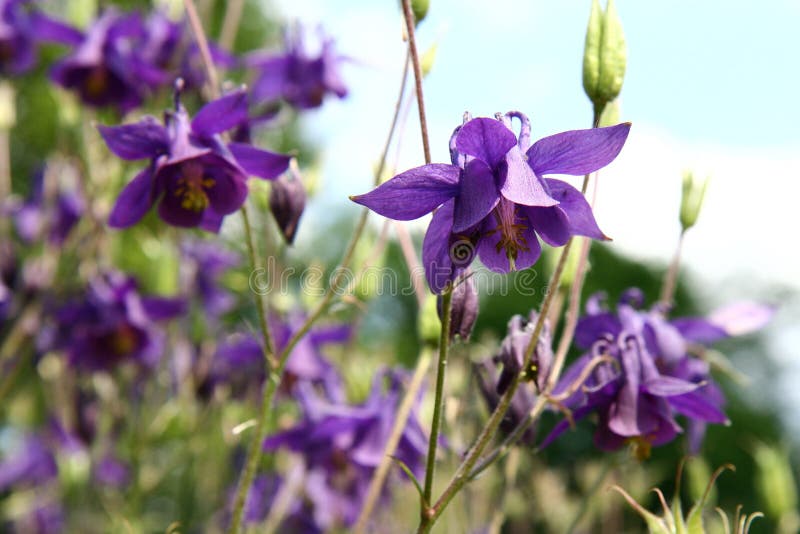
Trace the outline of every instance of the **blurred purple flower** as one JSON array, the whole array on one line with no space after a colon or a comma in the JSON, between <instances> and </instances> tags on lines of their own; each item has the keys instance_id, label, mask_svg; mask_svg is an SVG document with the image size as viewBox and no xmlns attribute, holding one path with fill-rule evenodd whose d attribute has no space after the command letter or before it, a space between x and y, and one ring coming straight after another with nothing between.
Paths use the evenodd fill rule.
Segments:
<instances>
[{"instance_id":1,"label":"blurred purple flower","mask_svg":"<svg viewBox=\"0 0 800 534\"><path fill-rule=\"evenodd\" d=\"M125 487L130 483L131 477L129 465L109 453L104 456L97 462L93 468L93 478L99 484L114 488L120 489Z\"/></svg>"},{"instance_id":2,"label":"blurred purple flower","mask_svg":"<svg viewBox=\"0 0 800 534\"><path fill-rule=\"evenodd\" d=\"M537 311L531 311L528 319L516 314L508 323L508 335L503 339L498 353L490 359L476 364L474 368L478 376L479 386L490 411L495 409L501 396L505 393L514 377L521 372L525 353L532 336L538 316ZM529 367L525 372L525 379L515 393L508 413L499 426L503 432L511 432L526 416L533 406L539 391L543 388L548 377L553 358L551 333L549 326L546 322L541 333ZM533 444L535 437L535 428L529 428L522 439L526 443Z\"/></svg>"},{"instance_id":3,"label":"blurred purple flower","mask_svg":"<svg viewBox=\"0 0 800 534\"><path fill-rule=\"evenodd\" d=\"M123 114L141 105L147 95L167 82L169 76L141 54L145 29L139 13L124 14L109 8L92 24L71 54L54 65L50 75L53 81L65 88L76 91L84 103L96 107L114 106Z\"/></svg>"},{"instance_id":4,"label":"blurred purple flower","mask_svg":"<svg viewBox=\"0 0 800 534\"><path fill-rule=\"evenodd\" d=\"M175 111L166 113L166 128L150 116L137 123L113 127L99 126L99 131L111 151L121 158L127 160L150 159L150 164L123 189L110 215L109 226L123 228L136 224L157 202L160 217L169 224L181 227L199 227L212 232L218 232L223 218L241 207L247 196L247 177L251 175L272 180L287 169L291 157L258 149L250 145L235 143L224 143L219 134L236 126L247 119L247 98L245 90L237 90L203 106L192 120L180 103L180 90L182 86L180 80L176 87Z\"/></svg>"},{"instance_id":5,"label":"blurred purple flower","mask_svg":"<svg viewBox=\"0 0 800 534\"><path fill-rule=\"evenodd\" d=\"M293 244L294 239L298 228L299 222L305 208L306 200L306 191L299 173L295 168L290 167L290 173L285 174L273 181L269 199L270 210L285 240L289 245Z\"/></svg>"},{"instance_id":6,"label":"blurred purple flower","mask_svg":"<svg viewBox=\"0 0 800 534\"><path fill-rule=\"evenodd\" d=\"M81 37L80 32L45 15L30 6L34 3L29 0L0 0L0 72L3 76L23 74L34 66L36 61L36 50L38 43L48 41L66 44L74 44L80 41Z\"/></svg>"},{"instance_id":7,"label":"blurred purple flower","mask_svg":"<svg viewBox=\"0 0 800 534\"><path fill-rule=\"evenodd\" d=\"M549 174L585 175L612 162L623 147L630 128L629 122L606 128L570 131L543 138L530 146L530 122L523 113L509 112L497 120L486 118L471 119L454 131L450 144L452 164L429 164L401 173L369 193L350 198L382 215L397 220L412 220L436 210L423 242L423 261L429 286L438 294L470 265L476 254L489 269L499 272L528 268L536 262L541 252L537 235L552 246L562 246L572 235L582 235L597 239L607 239L597 226L591 208L581 193L564 181L542 178ZM511 120L516 116L521 124L519 137L511 130Z\"/></svg>"},{"instance_id":8,"label":"blurred purple flower","mask_svg":"<svg viewBox=\"0 0 800 534\"><path fill-rule=\"evenodd\" d=\"M588 314L578 322L574 343L588 351L568 368L555 389L555 395L563 392L579 378L588 364L597 356L611 357L612 362L599 363L579 390L565 400L564 405L574 410L573 416L576 421L595 411L599 416L599 424L595 436L595 444L603 450L614 450L627 443L635 444L638 455L646 456L651 446L665 444L683 430L674 419L676 415L686 416L690 426L689 445L693 452L698 451L706 423L726 424L728 420L723 411L724 397L710 376L708 364L694 355L693 344L710 342L729 335L724 321L700 318L667 319L662 308L657 306L648 311L638 311L643 299L639 290L628 290L617 305L616 314L602 308L600 296L593 296L587 303ZM770 308L759 305L749 305L735 316L754 315L760 320L750 322L750 331L764 325L771 315ZM544 441L544 447L569 427L568 423L562 420Z\"/></svg>"},{"instance_id":9,"label":"blurred purple flower","mask_svg":"<svg viewBox=\"0 0 800 534\"><path fill-rule=\"evenodd\" d=\"M376 375L371 392L364 403L356 406L320 398L308 384L298 385L298 393L305 419L294 427L270 437L264 442L264 450L271 450L284 447L301 454L305 461L307 473L305 487L307 499L312 503L314 520L319 528L326 531L336 526L352 526L360 510L373 472L383 459L383 450L392 428L404 387L405 372L388 370ZM421 474L424 455L427 450L427 438L419 423L415 409L404 428L395 456L417 475Z\"/></svg>"},{"instance_id":10,"label":"blurred purple flower","mask_svg":"<svg viewBox=\"0 0 800 534\"><path fill-rule=\"evenodd\" d=\"M151 368L161 356L163 345L163 334L155 322L172 318L185 312L185 304L182 300L157 297L144 297L139 294L135 280L120 273L108 273L92 280L84 296L61 307L55 314L57 330L53 343L55 348L65 350L70 363L81 369L90 370L110 370L124 362L133 362L145 368Z\"/></svg>"},{"instance_id":11,"label":"blurred purple flower","mask_svg":"<svg viewBox=\"0 0 800 534\"><path fill-rule=\"evenodd\" d=\"M282 383L283 389L291 392L297 383L304 382L320 386L325 390L327 396L337 401L343 400L344 394L342 381L334 366L323 356L322 349L325 345L346 343L352 335L352 327L345 325L320 326L316 326L297 343L288 359ZM235 335L219 346L212 362L209 377L212 384L225 383L233 384L235 391L246 389L248 384L261 384L265 377L263 349L259 341L251 335ZM293 334L302 326L305 317L301 314L295 313L285 320L273 316L270 320L270 326L277 350L282 350L286 345Z\"/></svg>"},{"instance_id":12,"label":"blurred purple flower","mask_svg":"<svg viewBox=\"0 0 800 534\"><path fill-rule=\"evenodd\" d=\"M85 210L85 203L83 198L76 189L63 188L59 186L51 205L46 197L44 183L45 170L40 170L35 173L28 198L20 205L12 209L15 225L20 238L27 243L38 241L47 230L49 243L59 245L63 244L70 232L80 219Z\"/></svg>"},{"instance_id":13,"label":"blurred purple flower","mask_svg":"<svg viewBox=\"0 0 800 534\"><path fill-rule=\"evenodd\" d=\"M18 444L0 463L0 492L13 488L40 486L56 479L58 472L56 461L50 449L42 439L34 435L30 435L23 438Z\"/></svg>"},{"instance_id":14,"label":"blurred purple flower","mask_svg":"<svg viewBox=\"0 0 800 534\"><path fill-rule=\"evenodd\" d=\"M260 104L283 100L298 109L310 109L320 107L327 93L331 93L343 99L348 92L339 72L341 62L345 59L335 53L333 40L323 36L320 55L310 55L304 46L302 30L291 33L287 31L285 35L285 52L281 54L257 53L247 59L246 64L257 71L257 76L253 86L252 96L255 103Z\"/></svg>"},{"instance_id":15,"label":"blurred purple flower","mask_svg":"<svg viewBox=\"0 0 800 534\"><path fill-rule=\"evenodd\" d=\"M187 261L182 262L182 269L188 283L187 293L197 295L201 302L205 313L212 318L216 318L232 309L235 303L235 298L229 291L220 285L219 278L224 272L240 264L240 258L238 254L226 249L218 243L208 241L193 240L182 243L181 248L182 254Z\"/></svg>"}]
</instances>

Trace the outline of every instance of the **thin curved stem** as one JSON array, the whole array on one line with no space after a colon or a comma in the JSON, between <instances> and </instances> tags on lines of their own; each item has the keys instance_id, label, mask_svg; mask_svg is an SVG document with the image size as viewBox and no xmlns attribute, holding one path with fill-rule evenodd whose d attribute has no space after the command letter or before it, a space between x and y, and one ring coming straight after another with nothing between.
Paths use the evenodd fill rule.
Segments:
<instances>
[{"instance_id":1,"label":"thin curved stem","mask_svg":"<svg viewBox=\"0 0 800 534\"><path fill-rule=\"evenodd\" d=\"M448 287L442 294L442 311L441 328L434 405L426 466L426 473L423 497L422 516L428 513L428 508L431 502L435 468L436 454L442 419L444 391L444 382L446 371L448 352L450 341L450 332L452 292L452 287Z\"/></svg>"},{"instance_id":2,"label":"thin curved stem","mask_svg":"<svg viewBox=\"0 0 800 534\"><path fill-rule=\"evenodd\" d=\"M431 163L431 157L426 117L422 83L423 77L416 43L415 30L415 20L412 9L410 0L402 0L403 12L405 20L409 43L409 50L411 57L415 79L415 86L417 97L421 134L426 165Z\"/></svg>"},{"instance_id":3,"label":"thin curved stem","mask_svg":"<svg viewBox=\"0 0 800 534\"><path fill-rule=\"evenodd\" d=\"M675 291L677 286L677 280L680 268L680 262L686 230L682 230L680 234L679 238L673 258L667 271L664 278L660 295L659 302L666 307L672 306Z\"/></svg>"}]
</instances>

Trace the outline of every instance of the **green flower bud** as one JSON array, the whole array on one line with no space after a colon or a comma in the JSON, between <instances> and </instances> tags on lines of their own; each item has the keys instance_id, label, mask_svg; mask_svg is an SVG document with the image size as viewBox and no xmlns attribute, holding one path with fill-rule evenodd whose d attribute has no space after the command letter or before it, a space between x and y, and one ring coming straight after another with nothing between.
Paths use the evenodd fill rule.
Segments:
<instances>
[{"instance_id":1,"label":"green flower bud","mask_svg":"<svg viewBox=\"0 0 800 534\"><path fill-rule=\"evenodd\" d=\"M778 519L797 510L798 498L795 482L792 475L792 469L788 459L788 452L777 447L760 443L755 447L754 456L758 470L756 485L762 501L769 516Z\"/></svg>"},{"instance_id":2,"label":"green flower bud","mask_svg":"<svg viewBox=\"0 0 800 534\"><path fill-rule=\"evenodd\" d=\"M685 231L694 226L699 215L709 180L708 178L701 181L696 179L692 173L687 171L684 175L682 186L682 194L680 212L680 221L683 231Z\"/></svg>"},{"instance_id":3,"label":"green flower bud","mask_svg":"<svg viewBox=\"0 0 800 534\"><path fill-rule=\"evenodd\" d=\"M604 13L598 0L593 0L585 41L585 48L583 64L583 84L585 92L594 105L595 116L599 117L608 103L612 101L619 95L625 74L627 53L625 40L621 22L616 11L613 0L609 0Z\"/></svg>"},{"instance_id":4,"label":"green flower bud","mask_svg":"<svg viewBox=\"0 0 800 534\"><path fill-rule=\"evenodd\" d=\"M430 0L411 0L411 6L415 19L415 25L419 25L426 16L429 8Z\"/></svg>"},{"instance_id":5,"label":"green flower bud","mask_svg":"<svg viewBox=\"0 0 800 534\"><path fill-rule=\"evenodd\" d=\"M606 127L616 125L620 123L620 110L619 99L615 99L607 104L604 108L599 118L598 127Z\"/></svg>"},{"instance_id":6,"label":"green flower bud","mask_svg":"<svg viewBox=\"0 0 800 534\"><path fill-rule=\"evenodd\" d=\"M431 71L435 60L438 44L434 44L426 50L423 54L421 58L420 64L423 76L423 77L427 77Z\"/></svg>"}]
</instances>

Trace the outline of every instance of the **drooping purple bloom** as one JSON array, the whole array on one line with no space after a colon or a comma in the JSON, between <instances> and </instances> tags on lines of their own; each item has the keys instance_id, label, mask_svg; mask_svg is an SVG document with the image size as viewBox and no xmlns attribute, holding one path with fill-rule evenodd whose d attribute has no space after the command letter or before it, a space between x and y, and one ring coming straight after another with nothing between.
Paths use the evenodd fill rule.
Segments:
<instances>
[{"instance_id":1,"label":"drooping purple bloom","mask_svg":"<svg viewBox=\"0 0 800 534\"><path fill-rule=\"evenodd\" d=\"M471 334L478 315L479 307L479 297L473 280L467 274L462 282L456 285L453 290L451 305L450 330L450 336L452 340L457 333L462 340L468 340ZM437 302L437 311L441 320L442 314L442 297L438 295Z\"/></svg>"},{"instance_id":2,"label":"drooping purple bloom","mask_svg":"<svg viewBox=\"0 0 800 534\"><path fill-rule=\"evenodd\" d=\"M182 272L187 283L186 291L191 294L197 294L202 304L203 310L209 317L216 318L232 309L235 303L235 298L228 290L221 286L219 279L224 272L240 263L239 255L215 243L208 241L186 241L181 246L182 255L189 261L182 262Z\"/></svg>"},{"instance_id":3,"label":"drooping purple bloom","mask_svg":"<svg viewBox=\"0 0 800 534\"><path fill-rule=\"evenodd\" d=\"M35 173L28 198L19 205L11 209L18 234L23 241L30 243L39 240L46 233L51 244L62 245L85 211L85 201L77 189L63 187L59 183L52 199L46 198L44 184L45 170L40 170Z\"/></svg>"},{"instance_id":4,"label":"drooping purple bloom","mask_svg":"<svg viewBox=\"0 0 800 534\"><path fill-rule=\"evenodd\" d=\"M45 15L31 7L32 2L28 0L0 0L0 74L4 76L9 75L20 75L31 69L35 64L38 43L48 41L66 44L74 44L80 41L81 36L80 32Z\"/></svg>"},{"instance_id":5,"label":"drooping purple bloom","mask_svg":"<svg viewBox=\"0 0 800 534\"><path fill-rule=\"evenodd\" d=\"M305 208L306 200L306 192L300 174L291 166L290 173L284 175L273 181L269 199L270 210L284 238L288 244L292 245L298 228L299 222Z\"/></svg>"},{"instance_id":6,"label":"drooping purple bloom","mask_svg":"<svg viewBox=\"0 0 800 534\"><path fill-rule=\"evenodd\" d=\"M617 305L616 313L605 310L596 295L587 302L588 314L579 321L574 339L578 346L589 350L567 369L555 390L556 395L572 386L595 357L604 356L612 361L598 364L580 388L563 403L574 411L573 416L576 421L595 411L600 416L595 438L596 445L603 450L617 449L626 443L634 444L638 453L647 456L650 447L670 442L682 429L675 419L676 414L686 416L690 426L690 449L698 450L706 423L724 424L728 421L723 410L724 398L721 391L710 376L708 364L694 355L692 344L705 343L728 336L722 321L715 323L713 319L691 318L668 320L662 308L643 311L636 309L642 304L641 292L629 289ZM769 316L768 307L748 307L746 314L758 315L762 319L751 327L762 326ZM545 440L544 446L568 428L567 421L562 421Z\"/></svg>"},{"instance_id":7,"label":"drooping purple bloom","mask_svg":"<svg viewBox=\"0 0 800 534\"><path fill-rule=\"evenodd\" d=\"M496 119L483 118L471 119L454 131L450 144L452 164L429 164L401 173L369 193L351 199L391 219L412 220L436 210L423 242L423 261L429 286L438 294L468 267L477 254L487 267L497 272L528 268L536 262L541 252L537 235L552 246L562 246L573 234L599 239L607 239L596 224L591 208L581 193L566 182L543 177L550 174L585 175L612 162L623 146L630 128L628 123L606 128L570 131L543 138L530 146L530 124L526 116L518 112L510 112ZM519 137L511 130L512 117L518 118L521 124Z\"/></svg>"},{"instance_id":8,"label":"drooping purple bloom","mask_svg":"<svg viewBox=\"0 0 800 534\"><path fill-rule=\"evenodd\" d=\"M257 105L282 100L299 109L311 109L321 106L326 94L332 93L341 98L345 97L348 91L340 75L340 65L344 58L335 53L332 39L323 37L321 51L317 56L309 54L304 45L302 31L291 33L287 32L285 40L285 52L281 54L256 54L246 60L247 65L257 71L257 77L253 87L253 100Z\"/></svg>"},{"instance_id":9,"label":"drooping purple bloom","mask_svg":"<svg viewBox=\"0 0 800 534\"><path fill-rule=\"evenodd\" d=\"M58 309L55 314L57 329L52 348L65 350L69 363L83 370L110 370L124 362L133 362L145 368L151 368L161 356L163 347L163 334L155 322L172 318L183 313L186 304L182 300L158 297L144 297L139 294L135 280L120 273L107 273L91 281L86 293L81 299L72 301Z\"/></svg>"},{"instance_id":10,"label":"drooping purple bloom","mask_svg":"<svg viewBox=\"0 0 800 534\"><path fill-rule=\"evenodd\" d=\"M383 460L383 450L392 428L403 389L404 373L396 371L378 373L368 398L363 404L354 406L322 399L306 384L298 389L305 418L295 427L267 438L263 449L270 450L284 447L302 455L306 465L306 498L313 504L313 517L318 527L325 532L336 526L353 526L363 503L372 473ZM404 429L395 456L417 474L421 473L424 455L427 449L427 438L413 412Z\"/></svg>"},{"instance_id":11,"label":"drooping purple bloom","mask_svg":"<svg viewBox=\"0 0 800 534\"><path fill-rule=\"evenodd\" d=\"M99 126L100 133L112 152L126 160L150 159L150 164L123 189L110 215L109 226L123 228L136 224L156 203L161 218L168 223L180 227L199 227L217 233L225 216L239 209L247 197L247 177L253 175L265 179L274 179L287 169L291 157L258 149L250 145L235 143L224 143L219 134L236 126L247 119L247 95L243 89L232 92L203 106L192 120L180 102L179 94L182 87L180 81L176 88L175 111L166 113L166 127L150 116L137 123L113 127Z\"/></svg>"},{"instance_id":12,"label":"drooping purple bloom","mask_svg":"<svg viewBox=\"0 0 800 534\"><path fill-rule=\"evenodd\" d=\"M348 325L331 325L329 326L316 326L296 344L289 357L282 381L285 391L292 391L297 384L304 382L322 387L328 397L339 401L344 399L344 389L340 376L334 367L323 354L323 349L326 345L346 343L352 335L352 328ZM261 343L253 335L233 335L219 346L211 364L209 379L212 384L229 383L235 391L245 390L251 384L261 385L265 377L264 355ZM289 316L286 320L275 317L270 318L270 327L277 350L282 350L292 336L304 322L304 315L297 313Z\"/></svg>"},{"instance_id":13,"label":"drooping purple bloom","mask_svg":"<svg viewBox=\"0 0 800 534\"><path fill-rule=\"evenodd\" d=\"M65 88L77 92L83 103L97 107L113 106L124 114L141 105L147 95L168 81L168 75L142 56L142 42L145 30L140 15L136 13L124 14L109 8L93 23L71 53L54 65L50 75L53 81Z\"/></svg>"},{"instance_id":14,"label":"drooping purple bloom","mask_svg":"<svg viewBox=\"0 0 800 534\"><path fill-rule=\"evenodd\" d=\"M495 409L501 396L505 393L514 377L521 372L525 354L532 337L539 314L532 310L528 318L517 315L513 316L508 324L508 335L503 339L498 353L491 358L475 365L481 391L490 411ZM508 413L500 425L502 431L511 432L526 416L533 406L537 396L547 381L553 358L549 325L545 323L532 357L529 368L524 371L526 377L515 393ZM525 432L523 439L526 443L533 443L535 438L535 430L531 428Z\"/></svg>"}]
</instances>

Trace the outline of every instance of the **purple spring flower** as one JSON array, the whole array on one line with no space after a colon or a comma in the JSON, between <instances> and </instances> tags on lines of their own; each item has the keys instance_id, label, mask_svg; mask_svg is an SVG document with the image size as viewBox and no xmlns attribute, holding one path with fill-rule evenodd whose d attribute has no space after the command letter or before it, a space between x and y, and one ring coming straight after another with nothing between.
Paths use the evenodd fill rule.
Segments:
<instances>
[{"instance_id":1,"label":"purple spring flower","mask_svg":"<svg viewBox=\"0 0 800 534\"><path fill-rule=\"evenodd\" d=\"M10 75L20 75L31 69L36 61L36 50L39 42L50 41L65 44L74 44L80 41L81 35L78 31L44 15L37 11L30 8L31 0L0 0L0 72L3 76Z\"/></svg>"},{"instance_id":2,"label":"purple spring flower","mask_svg":"<svg viewBox=\"0 0 800 534\"><path fill-rule=\"evenodd\" d=\"M145 32L141 17L136 13L122 14L114 10L108 10L92 24L71 54L54 65L50 75L53 81L65 88L76 91L84 103L96 107L114 106L124 114L139 106L147 95L168 81L167 75L141 55L142 40Z\"/></svg>"},{"instance_id":3,"label":"purple spring flower","mask_svg":"<svg viewBox=\"0 0 800 534\"><path fill-rule=\"evenodd\" d=\"M357 518L373 472L383 459L383 450L392 428L397 408L402 394L404 373L388 370L377 375L368 398L362 405L353 406L338 402L329 402L317 396L311 387L299 387L298 391L305 419L295 427L270 437L264 443L264 450L270 450L285 447L304 456L307 472L305 487L306 497L313 505L314 520L319 528L326 532L334 526L351 526ZM427 449L427 439L416 417L413 413L404 429L395 455L416 474L421 473L424 455ZM389 382L384 391L384 380Z\"/></svg>"},{"instance_id":4,"label":"purple spring flower","mask_svg":"<svg viewBox=\"0 0 800 534\"><path fill-rule=\"evenodd\" d=\"M186 241L181 246L182 255L188 260L182 264L189 287L185 289L190 293L198 295L204 310L210 317L215 318L231 310L235 304L235 298L231 293L220 285L219 278L224 272L240 263L239 255L222 247L217 243L206 241Z\"/></svg>"},{"instance_id":5,"label":"purple spring flower","mask_svg":"<svg viewBox=\"0 0 800 534\"><path fill-rule=\"evenodd\" d=\"M96 482L102 485L119 489L126 487L130 483L131 477L130 469L127 464L109 453L102 457L93 468L93 477Z\"/></svg>"},{"instance_id":6,"label":"purple spring flower","mask_svg":"<svg viewBox=\"0 0 800 534\"><path fill-rule=\"evenodd\" d=\"M257 70L257 77L253 87L253 101L259 104L282 100L299 109L310 109L320 107L326 94L332 93L341 98L345 97L348 91L339 73L340 64L344 58L336 54L332 39L324 37L320 55L309 55L305 48L301 31L296 31L293 35L287 32L285 38L285 52L279 55L267 54L258 54L251 57L246 61L247 65Z\"/></svg>"},{"instance_id":7,"label":"purple spring flower","mask_svg":"<svg viewBox=\"0 0 800 534\"><path fill-rule=\"evenodd\" d=\"M581 193L566 182L543 177L550 174L585 175L609 164L622 149L630 128L628 123L606 128L570 131L543 138L530 146L530 123L526 116L518 112L509 112L497 119L481 118L468 120L454 131L450 144L452 164L430 164L412 169L396 176L369 193L350 198L382 215L397 220L412 220L436 210L423 242L423 261L429 286L438 294L470 265L476 254L487 267L497 272L528 268L536 262L541 252L537 235L552 246L562 246L573 234L599 239L607 239L596 224L591 208ZM515 116L521 123L519 138L511 129L511 120Z\"/></svg>"},{"instance_id":8,"label":"purple spring flower","mask_svg":"<svg viewBox=\"0 0 800 534\"><path fill-rule=\"evenodd\" d=\"M24 438L14 450L0 461L0 493L14 487L21 487L40 486L56 479L58 472L56 461L50 449L41 438L31 435Z\"/></svg>"},{"instance_id":9,"label":"purple spring flower","mask_svg":"<svg viewBox=\"0 0 800 534\"><path fill-rule=\"evenodd\" d=\"M748 305L738 313L727 315L727 321L699 318L667 320L662 309L657 307L649 311L636 310L643 300L639 290L629 290L623 296L614 314L602 308L599 296L592 297L587 304L588 315L581 319L576 330L575 341L580 348L590 349L566 370L555 390L559 394L575 383L595 356L604 356L612 360L596 366L581 387L563 403L574 411L573 417L577 420L593 412L598 412L599 424L595 436L595 444L603 450L614 450L627 443L635 444L638 455L647 456L650 447L670 442L682 429L675 420L675 415L684 415L690 423L690 450L698 450L706 423L724 424L728 422L723 410L724 397L710 376L708 363L694 356L692 346L697 343L706 343L725 337L743 322L742 316L750 317L748 331L761 327L771 316L770 308L758 305ZM561 421L542 444L547 445L568 427L567 421Z\"/></svg>"},{"instance_id":10,"label":"purple spring flower","mask_svg":"<svg viewBox=\"0 0 800 534\"><path fill-rule=\"evenodd\" d=\"M531 311L528 319L516 314L508 323L508 335L503 339L498 353L489 360L476 364L474 368L478 376L479 386L490 410L494 410L498 403L500 396L505 393L514 377L521 372L525 354L538 318L536 311ZM526 379L517 390L506 418L501 422L500 429L505 432L510 432L522 421L533 406L539 391L543 388L548 377L553 358L549 325L545 324L536 347L529 367L525 372ZM535 438L535 429L529 428L522 439L527 443L533 443Z\"/></svg>"},{"instance_id":11,"label":"purple spring flower","mask_svg":"<svg viewBox=\"0 0 800 534\"><path fill-rule=\"evenodd\" d=\"M85 211L85 203L83 198L76 189L59 188L52 202L55 206L50 206L45 194L44 179L45 171L41 170L35 173L29 197L22 204L11 210L13 215L18 234L23 241L29 243L40 240L49 225L48 239L51 244L62 245Z\"/></svg>"},{"instance_id":12,"label":"purple spring flower","mask_svg":"<svg viewBox=\"0 0 800 534\"><path fill-rule=\"evenodd\" d=\"M156 297L143 297L138 293L136 280L118 273L110 273L92 280L87 292L82 299L68 303L56 312L57 331L53 343L55 347L66 351L69 362L79 368L89 370L109 370L126 361L131 361L150 369L160 358L163 347L163 335L155 322L172 318L184 312L185 304L182 300Z\"/></svg>"},{"instance_id":13,"label":"purple spring flower","mask_svg":"<svg viewBox=\"0 0 800 534\"><path fill-rule=\"evenodd\" d=\"M305 382L320 386L324 389L328 397L340 401L344 399L344 391L342 382L335 368L323 354L322 350L326 345L346 343L352 335L352 327L348 325L332 325L330 326L316 326L297 343L288 359L282 384L290 392L299 383ZM211 364L209 379L212 384L229 383L238 391L246 389L248 384L261 384L265 377L263 349L259 341L251 335L235 335L219 346ZM277 350L282 350L291 336L300 328L305 318L300 314L292 314L286 322L276 317L271 318L270 324Z\"/></svg>"},{"instance_id":14,"label":"purple spring flower","mask_svg":"<svg viewBox=\"0 0 800 534\"><path fill-rule=\"evenodd\" d=\"M181 227L199 227L212 232L219 231L223 217L241 208L247 196L247 177L252 175L271 180L286 171L291 157L266 151L244 144L223 142L219 134L240 124L247 119L247 95L243 89L232 92L203 106L192 120L180 103L180 90L182 86L180 81L176 84L175 111L166 113L166 127L150 116L137 123L113 127L99 126L100 133L111 151L121 158L128 160L150 159L150 164L123 189L109 217L109 226L123 228L136 224L157 202L159 216L169 224Z\"/></svg>"}]
</instances>

